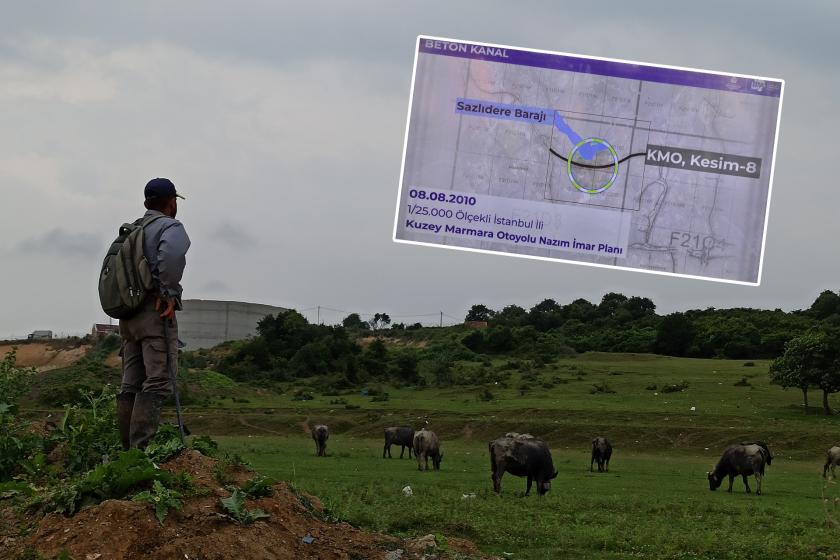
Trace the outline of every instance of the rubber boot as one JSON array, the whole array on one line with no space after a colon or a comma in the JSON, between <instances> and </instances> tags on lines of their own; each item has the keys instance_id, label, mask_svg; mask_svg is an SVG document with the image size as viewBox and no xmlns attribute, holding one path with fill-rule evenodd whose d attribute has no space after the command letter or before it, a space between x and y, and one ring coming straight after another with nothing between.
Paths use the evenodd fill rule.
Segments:
<instances>
[{"instance_id":1,"label":"rubber boot","mask_svg":"<svg viewBox=\"0 0 840 560\"><path fill-rule=\"evenodd\" d=\"M130 430L130 446L133 448L145 449L149 442L156 434L160 421L161 411L165 396L151 393L141 392L136 395L131 419Z\"/></svg>"},{"instance_id":2,"label":"rubber boot","mask_svg":"<svg viewBox=\"0 0 840 560\"><path fill-rule=\"evenodd\" d=\"M130 430L131 420L135 399L135 393L120 393L116 396L117 408L117 422L119 430L122 447L125 452L130 448Z\"/></svg>"}]
</instances>

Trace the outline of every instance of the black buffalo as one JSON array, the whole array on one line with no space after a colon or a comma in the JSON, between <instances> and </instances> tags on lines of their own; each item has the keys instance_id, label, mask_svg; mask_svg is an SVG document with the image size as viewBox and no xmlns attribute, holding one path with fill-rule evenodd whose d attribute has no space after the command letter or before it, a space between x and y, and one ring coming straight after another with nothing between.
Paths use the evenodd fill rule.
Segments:
<instances>
[{"instance_id":1,"label":"black buffalo","mask_svg":"<svg viewBox=\"0 0 840 560\"><path fill-rule=\"evenodd\" d=\"M554 468L552 458L547 445L542 441L533 437L510 437L504 436L489 443L489 449L494 491L500 494L502 477L506 471L514 476L527 477L526 497L530 492L532 484L536 480L538 495L543 496L550 488L550 481L556 477L558 473Z\"/></svg>"},{"instance_id":2,"label":"black buffalo","mask_svg":"<svg viewBox=\"0 0 840 560\"><path fill-rule=\"evenodd\" d=\"M712 472L707 473L710 489L715 490L720 486L724 478L728 476L729 480L728 492L732 492L733 481L736 476L742 476L747 493L751 493L747 476L754 475L757 483L757 489L756 494L760 495L766 465L770 464L772 460L772 455L765 443L760 441L753 443L744 443L732 445L726 449Z\"/></svg>"},{"instance_id":3,"label":"black buffalo","mask_svg":"<svg viewBox=\"0 0 840 560\"><path fill-rule=\"evenodd\" d=\"M387 457L391 459L391 445L401 445L400 459L402 459L407 447L410 459L412 456L412 451L414 435L414 429L410 427L386 427L384 430L384 436L385 442L383 452L383 458Z\"/></svg>"},{"instance_id":4,"label":"black buffalo","mask_svg":"<svg viewBox=\"0 0 840 560\"><path fill-rule=\"evenodd\" d=\"M311 431L312 437L316 445L316 456L326 456L326 443L329 437L329 428L325 425L316 425Z\"/></svg>"},{"instance_id":5,"label":"black buffalo","mask_svg":"<svg viewBox=\"0 0 840 560\"><path fill-rule=\"evenodd\" d=\"M598 472L609 472L609 464L613 449L609 440L604 437L597 437L592 440L592 448L590 468L591 473L593 470L593 464L597 462Z\"/></svg>"}]
</instances>

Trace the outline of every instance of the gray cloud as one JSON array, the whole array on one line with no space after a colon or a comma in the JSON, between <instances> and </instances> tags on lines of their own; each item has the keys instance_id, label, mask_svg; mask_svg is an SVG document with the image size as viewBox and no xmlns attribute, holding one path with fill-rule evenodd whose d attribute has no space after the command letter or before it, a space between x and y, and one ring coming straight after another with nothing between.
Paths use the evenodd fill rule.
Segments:
<instances>
[{"instance_id":1,"label":"gray cloud","mask_svg":"<svg viewBox=\"0 0 840 560\"><path fill-rule=\"evenodd\" d=\"M215 227L210 233L209 238L212 240L217 241L236 249L250 249L257 245L258 241L256 237L251 234L241 226L228 222L222 222Z\"/></svg>"},{"instance_id":2,"label":"gray cloud","mask_svg":"<svg viewBox=\"0 0 840 560\"><path fill-rule=\"evenodd\" d=\"M60 228L54 228L44 234L30 237L17 244L16 249L19 254L36 257L64 257L68 258L81 257L90 257L98 255L104 255L107 248L101 239L97 236L85 233L72 233Z\"/></svg>"}]
</instances>

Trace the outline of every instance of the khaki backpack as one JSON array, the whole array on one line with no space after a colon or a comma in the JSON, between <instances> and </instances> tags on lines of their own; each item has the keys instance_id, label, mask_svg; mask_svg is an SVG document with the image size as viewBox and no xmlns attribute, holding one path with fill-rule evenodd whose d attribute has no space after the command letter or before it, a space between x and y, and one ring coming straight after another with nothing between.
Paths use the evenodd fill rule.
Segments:
<instances>
[{"instance_id":1,"label":"khaki backpack","mask_svg":"<svg viewBox=\"0 0 840 560\"><path fill-rule=\"evenodd\" d=\"M157 215L137 220L133 223L125 223L120 227L118 236L111 245L106 254L99 278L99 296L103 311L112 318L123 319L134 314L144 302L147 293L154 288L154 282L150 268L144 254L144 228L163 215Z\"/></svg>"}]
</instances>

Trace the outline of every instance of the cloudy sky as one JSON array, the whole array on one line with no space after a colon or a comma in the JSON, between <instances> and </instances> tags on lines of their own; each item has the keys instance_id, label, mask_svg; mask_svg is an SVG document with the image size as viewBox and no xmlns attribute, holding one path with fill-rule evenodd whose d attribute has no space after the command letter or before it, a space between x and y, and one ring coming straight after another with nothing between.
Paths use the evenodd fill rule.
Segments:
<instances>
[{"instance_id":1,"label":"cloudy sky","mask_svg":"<svg viewBox=\"0 0 840 560\"><path fill-rule=\"evenodd\" d=\"M701 2L396 2L376 2L30 2L5 5L0 23L0 184L2 190L0 338L42 328L75 334L104 319L95 290L101 260L120 223L142 214L142 187L150 177L169 176L188 197L178 211L193 241L184 281L186 297L253 301L303 309L317 305L363 313L385 311L395 316L443 312L458 318L473 304L530 306L548 296L565 303L581 296L597 302L608 290L651 297L663 312L692 308L746 306L789 309L806 308L822 289L840 289L839 194L834 166L840 117L835 103L840 86L837 30L840 8L835 2L787 3L713 1ZM786 84L762 286L752 287L398 244L391 241L414 47L417 34L430 35L783 78ZM323 311L325 320L341 319L340 313Z\"/></svg>"}]
</instances>

